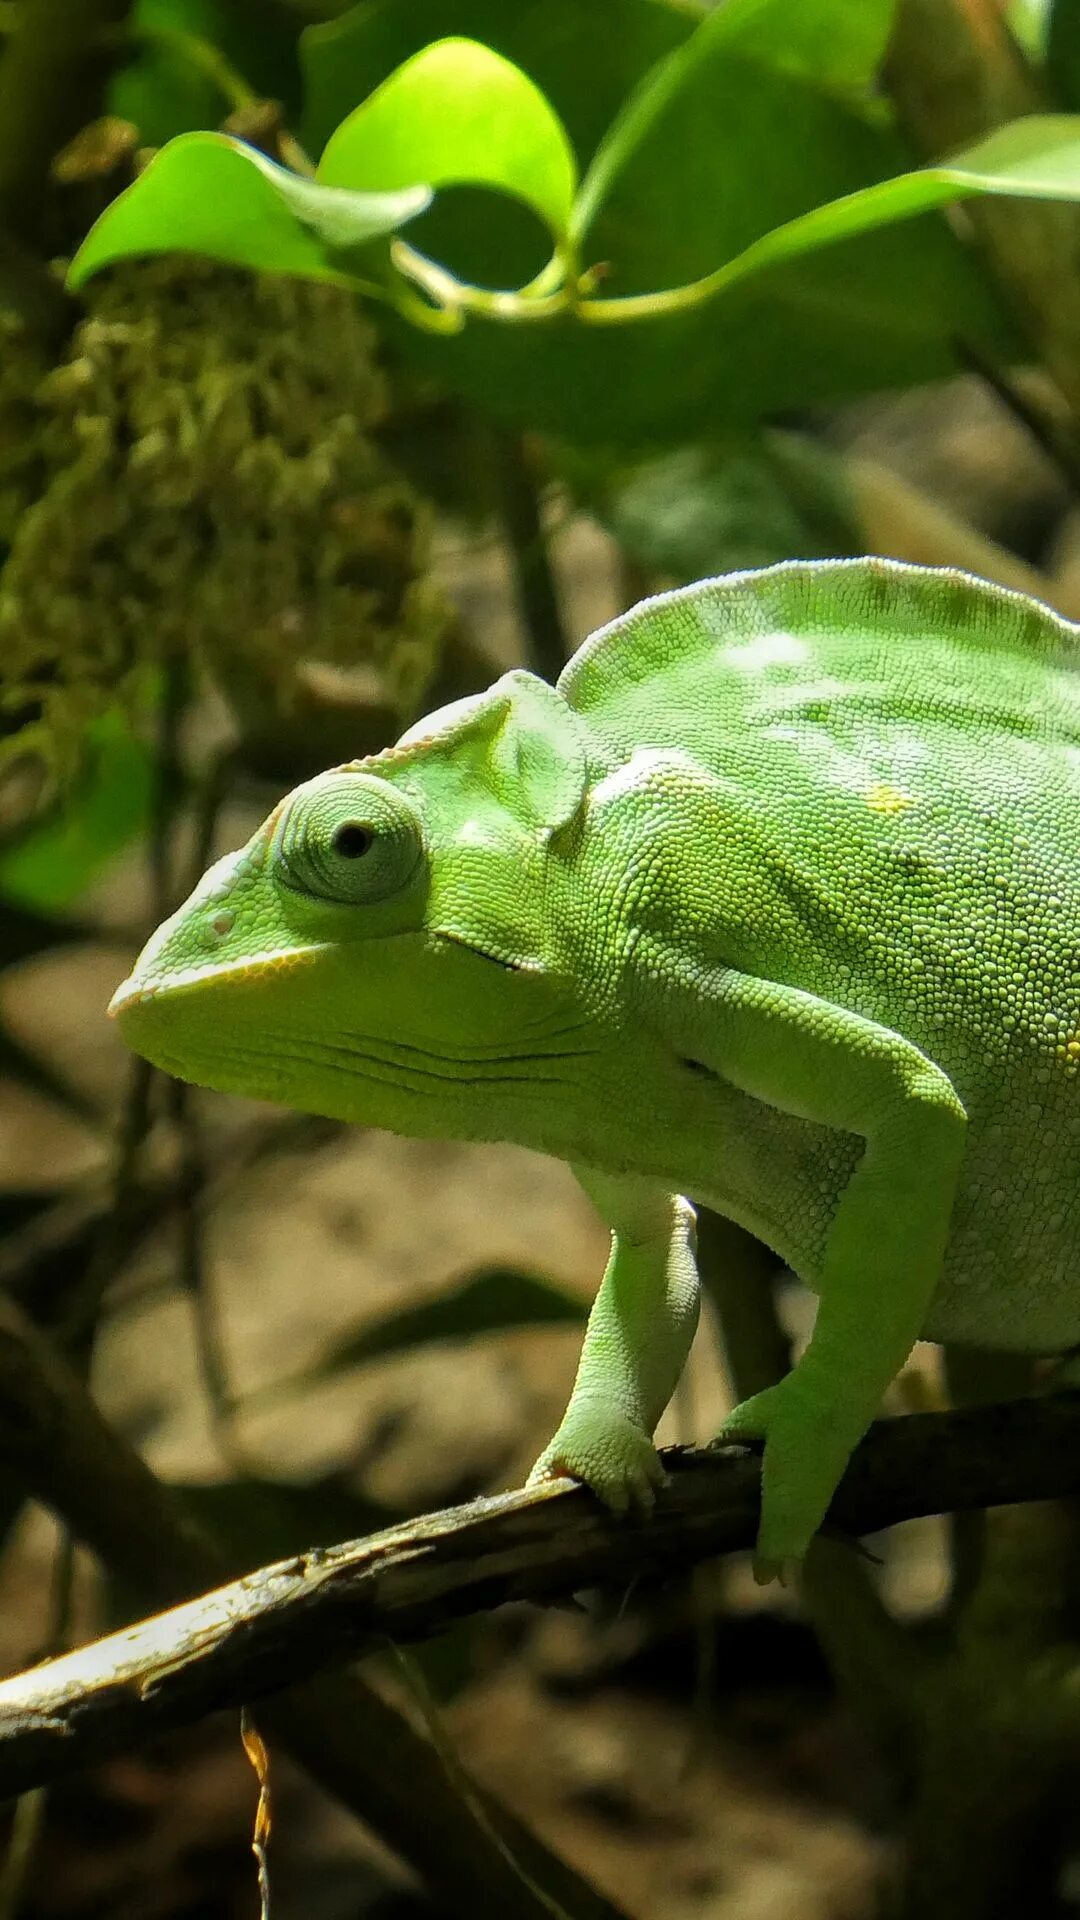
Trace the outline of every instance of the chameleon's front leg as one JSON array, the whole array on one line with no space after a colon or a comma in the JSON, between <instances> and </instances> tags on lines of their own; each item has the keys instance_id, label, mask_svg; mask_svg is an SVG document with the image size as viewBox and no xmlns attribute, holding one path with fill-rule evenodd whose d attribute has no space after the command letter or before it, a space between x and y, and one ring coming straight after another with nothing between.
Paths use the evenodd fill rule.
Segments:
<instances>
[{"instance_id":1,"label":"chameleon's front leg","mask_svg":"<svg viewBox=\"0 0 1080 1920\"><path fill-rule=\"evenodd\" d=\"M651 1436L683 1370L699 1316L699 1289L694 1253L694 1212L686 1200L645 1179L576 1167L575 1174L613 1232L609 1261L590 1316L571 1400L557 1433L532 1470L530 1483L566 1473L587 1483L606 1504L616 1510L649 1505L663 1473Z\"/></svg>"},{"instance_id":2,"label":"chameleon's front leg","mask_svg":"<svg viewBox=\"0 0 1080 1920\"><path fill-rule=\"evenodd\" d=\"M759 1561L774 1566L802 1556L822 1519L852 1451L922 1329L941 1271L966 1131L965 1111L948 1077L904 1036L805 992L729 970L693 975L669 960L664 1019L678 1051L767 1105L827 1127L862 1136L866 1145L836 1207L817 1284L820 1302L813 1336L801 1360L783 1380L734 1409L717 1439L765 1439Z\"/></svg>"}]
</instances>

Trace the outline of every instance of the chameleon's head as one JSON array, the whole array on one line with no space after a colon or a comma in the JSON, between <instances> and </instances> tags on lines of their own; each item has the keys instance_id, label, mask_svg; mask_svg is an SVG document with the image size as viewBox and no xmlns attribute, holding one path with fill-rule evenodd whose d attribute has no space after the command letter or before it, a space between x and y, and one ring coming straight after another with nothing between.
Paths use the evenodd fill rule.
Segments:
<instances>
[{"instance_id":1,"label":"chameleon's head","mask_svg":"<svg viewBox=\"0 0 1080 1920\"><path fill-rule=\"evenodd\" d=\"M181 1079L409 1133L496 1132L505 1088L523 1083L523 1062L565 1018L571 994L552 962L550 916L558 889L550 884L558 837L583 804L588 773L577 721L559 695L531 675L513 672L482 695L455 704L413 728L393 750L321 775L288 794L244 848L212 866L183 906L152 937L110 1006L132 1048Z\"/></svg>"}]
</instances>

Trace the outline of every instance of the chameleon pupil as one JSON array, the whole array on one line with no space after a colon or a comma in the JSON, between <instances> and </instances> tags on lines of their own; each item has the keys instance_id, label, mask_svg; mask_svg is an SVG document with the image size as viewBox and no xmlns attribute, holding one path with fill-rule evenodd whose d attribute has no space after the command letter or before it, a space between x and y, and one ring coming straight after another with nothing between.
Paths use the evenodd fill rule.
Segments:
<instances>
[{"instance_id":1,"label":"chameleon pupil","mask_svg":"<svg viewBox=\"0 0 1080 1920\"><path fill-rule=\"evenodd\" d=\"M368 852L373 842L374 836L370 828L351 821L342 825L335 832L332 843L334 852L347 859L358 859Z\"/></svg>"}]
</instances>

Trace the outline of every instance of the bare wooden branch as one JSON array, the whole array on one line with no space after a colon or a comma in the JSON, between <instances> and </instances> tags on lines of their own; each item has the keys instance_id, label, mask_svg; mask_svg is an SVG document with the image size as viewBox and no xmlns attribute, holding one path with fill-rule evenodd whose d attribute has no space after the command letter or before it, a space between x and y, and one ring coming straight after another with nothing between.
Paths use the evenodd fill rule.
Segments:
<instances>
[{"instance_id":1,"label":"bare wooden branch","mask_svg":"<svg viewBox=\"0 0 1080 1920\"><path fill-rule=\"evenodd\" d=\"M650 1518L618 1519L570 1482L488 1499L428 1516L369 1538L293 1557L0 1684L0 1791L20 1791L216 1709L253 1700L381 1644L426 1637L458 1618L514 1600L549 1602L585 1588L656 1577L708 1555L748 1547L754 1539L759 1501L759 1461L751 1454L733 1448L722 1454L671 1454L671 1478ZM858 1449L831 1510L830 1529L853 1536L922 1514L1080 1493L1080 1394L1067 1394L948 1414L917 1415L878 1423Z\"/></svg>"},{"instance_id":2,"label":"bare wooden branch","mask_svg":"<svg viewBox=\"0 0 1080 1920\"><path fill-rule=\"evenodd\" d=\"M333 1673L291 1685L260 1705L257 1724L436 1890L443 1905L464 1916L496 1911L502 1920L550 1920L554 1908L573 1920L623 1920L617 1907L558 1857L514 1813L475 1787L466 1805L430 1742L356 1673ZM0 1470L55 1512L148 1607L163 1607L218 1584L233 1572L231 1547L192 1522L180 1497L173 1495L101 1416L78 1377L11 1300L0 1295ZM31 1709L21 1717L32 1744L43 1733L61 1772L61 1752L78 1765L75 1747L50 1722L50 1711ZM13 1762L0 1791L21 1791L17 1742ZM36 1748L30 1771L41 1766L44 1749ZM82 1764L94 1757L84 1743Z\"/></svg>"}]
</instances>

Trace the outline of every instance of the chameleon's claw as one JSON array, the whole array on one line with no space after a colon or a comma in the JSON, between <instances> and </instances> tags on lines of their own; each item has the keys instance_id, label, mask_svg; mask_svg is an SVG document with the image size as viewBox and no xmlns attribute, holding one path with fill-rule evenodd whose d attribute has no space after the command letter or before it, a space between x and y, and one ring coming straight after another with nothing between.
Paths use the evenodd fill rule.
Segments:
<instances>
[{"instance_id":1,"label":"chameleon's claw","mask_svg":"<svg viewBox=\"0 0 1080 1920\"><path fill-rule=\"evenodd\" d=\"M763 1588L769 1586L775 1579L782 1588L787 1589L794 1585L798 1562L791 1559L781 1559L769 1558L755 1552L752 1562L752 1574L755 1584Z\"/></svg>"},{"instance_id":2,"label":"chameleon's claw","mask_svg":"<svg viewBox=\"0 0 1080 1920\"><path fill-rule=\"evenodd\" d=\"M656 1488L666 1483L666 1475L650 1437L619 1411L575 1410L572 1406L555 1436L531 1470L526 1485L533 1485L565 1474L586 1484L611 1511L624 1515L632 1510L647 1515L654 1505Z\"/></svg>"}]
</instances>

